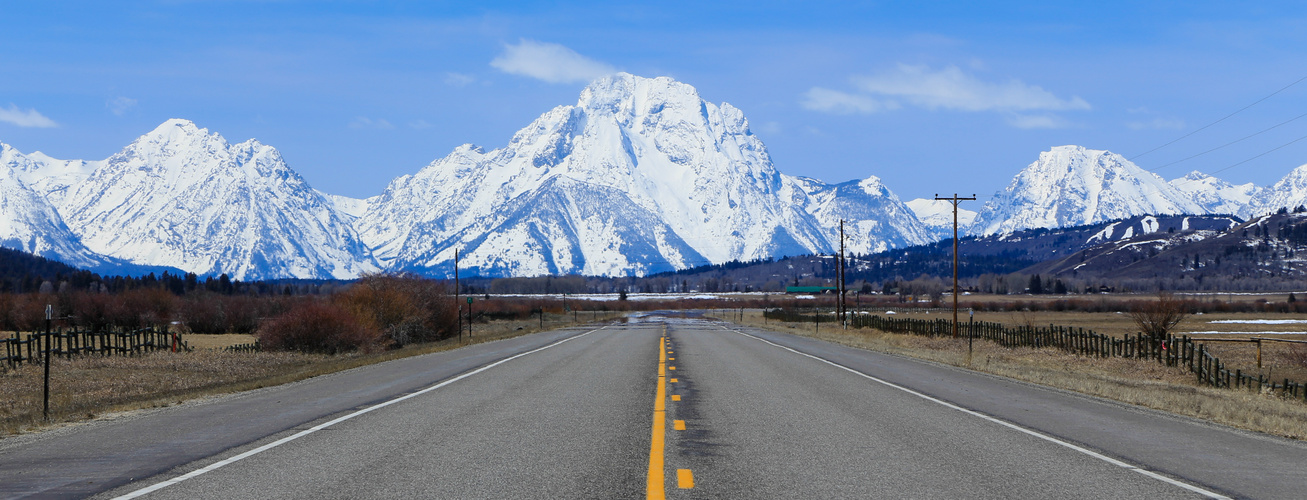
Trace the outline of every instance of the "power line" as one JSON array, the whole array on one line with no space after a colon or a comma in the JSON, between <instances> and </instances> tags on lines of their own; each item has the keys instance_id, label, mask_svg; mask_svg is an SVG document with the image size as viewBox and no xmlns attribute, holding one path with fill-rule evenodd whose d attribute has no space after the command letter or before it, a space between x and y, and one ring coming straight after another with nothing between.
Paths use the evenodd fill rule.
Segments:
<instances>
[{"instance_id":1,"label":"power line","mask_svg":"<svg viewBox=\"0 0 1307 500\"><path fill-rule=\"evenodd\" d=\"M1264 97L1217 120L1164 144L1129 158L1131 161L1161 149L1191 136L1238 114L1298 84L1307 79L1307 75L1297 80Z\"/></svg>"},{"instance_id":2,"label":"power line","mask_svg":"<svg viewBox=\"0 0 1307 500\"><path fill-rule=\"evenodd\" d=\"M1298 116L1257 132L1208 150L1156 167L1145 170L1150 171L1155 171L1213 152L1243 141L1259 135L1302 118L1307 116L1307 112Z\"/></svg>"},{"instance_id":3,"label":"power line","mask_svg":"<svg viewBox=\"0 0 1307 500\"><path fill-rule=\"evenodd\" d=\"M1307 134L1291 141L1247 159L1212 172L1212 174L1218 173L1252 161L1256 159L1293 144L1307 139Z\"/></svg>"}]
</instances>

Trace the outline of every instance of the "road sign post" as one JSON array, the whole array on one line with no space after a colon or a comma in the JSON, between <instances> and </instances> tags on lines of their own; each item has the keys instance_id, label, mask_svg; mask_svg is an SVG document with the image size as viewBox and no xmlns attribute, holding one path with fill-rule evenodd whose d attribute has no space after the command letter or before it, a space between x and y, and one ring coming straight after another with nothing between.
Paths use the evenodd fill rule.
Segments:
<instances>
[{"instance_id":1,"label":"road sign post","mask_svg":"<svg viewBox=\"0 0 1307 500\"><path fill-rule=\"evenodd\" d=\"M973 331L974 323L974 309L969 309L969 320L967 332L968 334L968 349L967 362L969 367L971 365L972 355L973 352L972 347L974 335Z\"/></svg>"}]
</instances>

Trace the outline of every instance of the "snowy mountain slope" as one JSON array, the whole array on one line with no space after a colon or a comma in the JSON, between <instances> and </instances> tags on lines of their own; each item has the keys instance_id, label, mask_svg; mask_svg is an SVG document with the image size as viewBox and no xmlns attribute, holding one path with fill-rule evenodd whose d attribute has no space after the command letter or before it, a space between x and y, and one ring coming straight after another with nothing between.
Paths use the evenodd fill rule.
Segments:
<instances>
[{"instance_id":1,"label":"snowy mountain slope","mask_svg":"<svg viewBox=\"0 0 1307 500\"><path fill-rule=\"evenodd\" d=\"M1300 205L1307 205L1307 164L1295 168L1274 184L1258 191L1251 198L1248 203L1239 213L1246 218L1250 218L1275 212L1282 208L1287 208L1291 210Z\"/></svg>"},{"instance_id":2,"label":"snowy mountain slope","mask_svg":"<svg viewBox=\"0 0 1307 500\"><path fill-rule=\"evenodd\" d=\"M360 217L366 212L370 199L361 199L325 193L315 189L316 192L330 202L338 214L346 216L348 221L352 222Z\"/></svg>"},{"instance_id":3,"label":"snowy mountain slope","mask_svg":"<svg viewBox=\"0 0 1307 500\"><path fill-rule=\"evenodd\" d=\"M349 278L378 269L350 226L335 210L333 204L287 167L276 149L253 140L233 145L186 120L169 120L111 157L85 179L73 186L59 208L70 228L94 251L140 264L170 266L199 274L225 273L242 280L270 278Z\"/></svg>"},{"instance_id":4,"label":"snowy mountain slope","mask_svg":"<svg viewBox=\"0 0 1307 500\"><path fill-rule=\"evenodd\" d=\"M645 275L708 263L705 259L676 235L667 224L616 189L577 181L566 177L553 177L538 189L523 194L506 204L502 213L485 217L453 236L452 240L463 242L460 259L469 264L469 274L491 276L519 276L579 274L588 275ZM438 274L451 268L452 248L430 267L407 269L426 274Z\"/></svg>"},{"instance_id":5,"label":"snowy mountain slope","mask_svg":"<svg viewBox=\"0 0 1307 500\"><path fill-rule=\"evenodd\" d=\"M20 172L10 166L26 159L7 145L0 145L0 192L0 246L20 250L83 268L100 266L106 260L85 247L80 240L68 227L60 215L44 196L27 186L20 178Z\"/></svg>"},{"instance_id":6,"label":"snowy mountain slope","mask_svg":"<svg viewBox=\"0 0 1307 500\"><path fill-rule=\"evenodd\" d=\"M665 241L683 241L688 250L656 245L660 253L643 257L629 256L623 264L601 271L605 274L641 273L661 265L680 267L800 253L830 252L837 229L819 214L853 210L848 208L824 209L815 194L827 188L779 174L762 143L749 129L742 112L728 104L717 105L704 101L693 87L667 78L644 78L619 74L599 79L584 90L575 106L558 106L515 134L506 147L488 151L466 144L414 174L395 179L380 197L372 199L358 224L360 235L385 267L399 269L432 269L452 256L452 248L465 248L474 242L496 241L492 235L482 240L483 232L517 216L526 208L512 202L521 199L560 200L543 194L546 185L568 186L569 192L616 192L642 211L631 212L619 207L589 207L610 214L613 229L642 227L634 221L619 218L648 215L666 226ZM909 236L897 235L892 225L860 242L864 250L923 237L909 211L902 209L909 222ZM572 248L569 237L577 231L541 232L537 253L547 248ZM509 269L493 250L469 253L468 265L488 269ZM543 272L551 265L567 269L557 258L521 255L533 265L511 269L513 274ZM611 233L619 243L644 248L650 235ZM862 200L896 204L897 198L875 199L864 191ZM586 265L614 259L587 255ZM621 199L610 193L594 199ZM705 262L690 260L694 253Z\"/></svg>"},{"instance_id":7,"label":"snowy mountain slope","mask_svg":"<svg viewBox=\"0 0 1307 500\"><path fill-rule=\"evenodd\" d=\"M1040 154L1039 159L1018 173L1009 186L985 203L969 232L984 235L1010 232L1022 229L1066 227L1088 224L1139 215L1202 214L1207 211L1188 196L1156 175L1143 170L1120 155L1101 150L1091 150L1078 146L1060 146Z\"/></svg>"},{"instance_id":8,"label":"snowy mountain slope","mask_svg":"<svg viewBox=\"0 0 1307 500\"><path fill-rule=\"evenodd\" d=\"M1257 187L1251 183L1239 185L1234 185L1212 176L1194 171L1181 178L1171 180L1169 184L1187 195L1208 213L1217 214L1238 214L1244 211L1253 196L1257 191Z\"/></svg>"},{"instance_id":9,"label":"snowy mountain slope","mask_svg":"<svg viewBox=\"0 0 1307 500\"><path fill-rule=\"evenodd\" d=\"M808 200L804 208L817 219L819 227L827 229L828 237L833 251L839 248L838 232L839 220L845 220L845 252L861 254L879 252L892 248L921 244L934 240L928 227L918 220L914 212L902 202L876 176L838 184L826 184L811 178L783 176L795 184L803 187Z\"/></svg>"},{"instance_id":10,"label":"snowy mountain slope","mask_svg":"<svg viewBox=\"0 0 1307 500\"><path fill-rule=\"evenodd\" d=\"M952 202L940 200L918 198L904 203L907 207L913 211L916 216L931 232L935 239L953 238L954 215ZM967 230L974 222L978 212L959 206L957 212L957 220L959 235L965 235Z\"/></svg>"},{"instance_id":11,"label":"snowy mountain slope","mask_svg":"<svg viewBox=\"0 0 1307 500\"><path fill-rule=\"evenodd\" d=\"M52 158L39 151L25 155L4 144L0 144L0 164L12 168L22 181L31 188L45 197L56 206L60 204L70 187L86 179L97 168L102 165L103 161L61 160Z\"/></svg>"},{"instance_id":12,"label":"snowy mountain slope","mask_svg":"<svg viewBox=\"0 0 1307 500\"><path fill-rule=\"evenodd\" d=\"M1130 286L1149 283L1161 283L1165 290L1245 290L1260 286L1272 289L1295 289L1307 273L1307 260L1300 256L1307 247L1303 235L1307 235L1307 214L1286 213L1258 216L1246 222L1231 216L1184 217L1181 231L1174 222L1158 218L1163 227L1177 227L1176 231L1157 231L1145 234L1126 234L1119 238L1096 240L1099 244L1043 262L1021 272L1109 280ZM1123 221L1129 230L1130 221Z\"/></svg>"}]
</instances>

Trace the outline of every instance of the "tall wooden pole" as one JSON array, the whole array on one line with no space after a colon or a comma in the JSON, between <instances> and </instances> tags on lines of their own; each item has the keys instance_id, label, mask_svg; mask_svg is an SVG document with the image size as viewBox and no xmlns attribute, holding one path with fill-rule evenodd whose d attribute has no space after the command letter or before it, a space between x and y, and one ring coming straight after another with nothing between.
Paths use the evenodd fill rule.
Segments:
<instances>
[{"instance_id":1,"label":"tall wooden pole","mask_svg":"<svg viewBox=\"0 0 1307 500\"><path fill-rule=\"evenodd\" d=\"M961 198L955 193L953 197L940 197L937 193L934 200L945 200L950 201L953 206L953 214L954 218L953 229L953 338L959 337L958 310L958 298L959 294L958 277L958 207L961 201L968 200L976 200L975 195L968 198Z\"/></svg>"},{"instance_id":2,"label":"tall wooden pole","mask_svg":"<svg viewBox=\"0 0 1307 500\"><path fill-rule=\"evenodd\" d=\"M459 250L455 248L454 263L455 295L455 301L458 308L457 314L458 318L458 331L459 341L461 342L463 333L462 322L462 305L460 301L459 278Z\"/></svg>"},{"instance_id":3,"label":"tall wooden pole","mask_svg":"<svg viewBox=\"0 0 1307 500\"><path fill-rule=\"evenodd\" d=\"M839 309L838 314L844 328L847 329L847 309L845 301L845 288L846 290L845 276L846 264L844 258L844 222L841 218L839 227L840 233L840 252L837 261L838 279L837 277L838 289L838 299Z\"/></svg>"}]
</instances>

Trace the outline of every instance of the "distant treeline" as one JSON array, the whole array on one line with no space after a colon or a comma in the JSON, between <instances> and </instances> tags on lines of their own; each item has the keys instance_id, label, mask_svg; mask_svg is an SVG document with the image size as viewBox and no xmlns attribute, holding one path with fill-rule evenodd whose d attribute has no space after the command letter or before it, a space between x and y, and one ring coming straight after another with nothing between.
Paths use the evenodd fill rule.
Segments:
<instances>
[{"instance_id":1,"label":"distant treeline","mask_svg":"<svg viewBox=\"0 0 1307 500\"><path fill-rule=\"evenodd\" d=\"M196 293L232 295L314 295L333 292L343 282L332 280L279 280L244 282L232 279L226 274L201 277L194 273L171 273L166 271L156 274L152 272L139 276L105 276L21 251L0 247L0 293L24 294L29 293L52 293L66 291L83 291L109 293L119 293L134 290L164 290L178 296Z\"/></svg>"}]
</instances>

